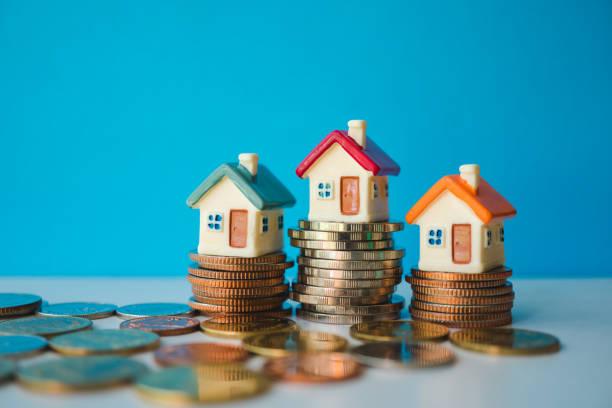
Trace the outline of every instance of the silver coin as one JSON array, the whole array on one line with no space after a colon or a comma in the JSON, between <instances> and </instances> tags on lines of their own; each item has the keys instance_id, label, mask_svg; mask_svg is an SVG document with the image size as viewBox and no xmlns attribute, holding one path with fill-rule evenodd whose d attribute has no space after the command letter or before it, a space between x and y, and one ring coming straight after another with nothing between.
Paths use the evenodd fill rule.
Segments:
<instances>
[{"instance_id":1,"label":"silver coin","mask_svg":"<svg viewBox=\"0 0 612 408\"><path fill-rule=\"evenodd\" d=\"M331 232L321 231L301 230L289 229L288 232L290 238L304 240L344 241L361 241L384 240L388 240L392 238L391 233L379 232Z\"/></svg>"},{"instance_id":2,"label":"silver coin","mask_svg":"<svg viewBox=\"0 0 612 408\"><path fill-rule=\"evenodd\" d=\"M295 247L302 248L326 250L371 250L390 249L394 247L394 240L366 241L334 241L312 240L307 240L291 239L290 244Z\"/></svg>"},{"instance_id":3,"label":"silver coin","mask_svg":"<svg viewBox=\"0 0 612 408\"><path fill-rule=\"evenodd\" d=\"M302 309L297 309L297 316L303 319L319 323L326 324L349 325L370 321L399 319L399 312L395 312L369 315L340 315L326 314L307 311Z\"/></svg>"},{"instance_id":4,"label":"silver coin","mask_svg":"<svg viewBox=\"0 0 612 408\"><path fill-rule=\"evenodd\" d=\"M46 304L41 307L39 314L43 316L70 316L87 318L91 320L104 318L114 315L117 306L112 304L97 303L89 302L67 302L69 303Z\"/></svg>"},{"instance_id":5,"label":"silver coin","mask_svg":"<svg viewBox=\"0 0 612 408\"><path fill-rule=\"evenodd\" d=\"M390 295L371 296L351 297L342 297L320 296L304 294L297 292L290 292L290 299L301 303L335 305L370 305L386 303L390 301Z\"/></svg>"},{"instance_id":6,"label":"silver coin","mask_svg":"<svg viewBox=\"0 0 612 408\"><path fill-rule=\"evenodd\" d=\"M390 303L371 305L358 305L354 306L348 305L336 305L312 304L302 303L301 306L302 310L319 313L339 315L368 315L389 313L401 311L405 304L405 300L402 296L394 294L391 298Z\"/></svg>"},{"instance_id":7,"label":"silver coin","mask_svg":"<svg viewBox=\"0 0 612 408\"><path fill-rule=\"evenodd\" d=\"M123 319L129 319L141 317L158 316L189 316L193 315L193 309L186 304L178 303L144 303L140 304L135 304L123 306L116 310L117 316Z\"/></svg>"},{"instance_id":8,"label":"silver coin","mask_svg":"<svg viewBox=\"0 0 612 408\"><path fill-rule=\"evenodd\" d=\"M297 260L299 265L318 268L329 269L352 270L375 270L392 268L401 267L402 263L401 259L377 261L357 261L335 260L320 259L298 256Z\"/></svg>"},{"instance_id":9,"label":"silver coin","mask_svg":"<svg viewBox=\"0 0 612 408\"><path fill-rule=\"evenodd\" d=\"M406 252L402 249L377 250L369 251L362 250L352 251L338 251L330 250L308 249L302 249L300 254L306 257L321 259L353 261L381 261L401 259Z\"/></svg>"},{"instance_id":10,"label":"silver coin","mask_svg":"<svg viewBox=\"0 0 612 408\"><path fill-rule=\"evenodd\" d=\"M299 227L305 230L332 231L341 232L394 232L403 230L404 224L403 222L372 222L354 223L319 221L299 220Z\"/></svg>"},{"instance_id":11,"label":"silver coin","mask_svg":"<svg viewBox=\"0 0 612 408\"><path fill-rule=\"evenodd\" d=\"M395 291L395 286L376 288L361 289L333 288L313 286L298 283L293 283L292 289L300 293L320 296L343 297L353 297L370 296L389 295Z\"/></svg>"},{"instance_id":12,"label":"silver coin","mask_svg":"<svg viewBox=\"0 0 612 408\"><path fill-rule=\"evenodd\" d=\"M0 293L0 316L5 317L21 316L31 314L38 310L42 301L41 297L33 294L13 293Z\"/></svg>"},{"instance_id":13,"label":"silver coin","mask_svg":"<svg viewBox=\"0 0 612 408\"><path fill-rule=\"evenodd\" d=\"M39 336L19 335L4 335L0 337L0 358L18 359L32 356L40 353L47 348L48 344L44 338Z\"/></svg>"},{"instance_id":14,"label":"silver coin","mask_svg":"<svg viewBox=\"0 0 612 408\"><path fill-rule=\"evenodd\" d=\"M367 280L397 278L401 279L403 271L401 267L377 270L340 270L317 268L314 267L298 266L298 273L313 277L332 279L357 280L365 279Z\"/></svg>"},{"instance_id":15,"label":"silver coin","mask_svg":"<svg viewBox=\"0 0 612 408\"><path fill-rule=\"evenodd\" d=\"M363 279L359 280L347 279L330 279L313 277L299 273L298 278L298 282L306 285L331 288L347 288L351 289L370 288L375 288L388 287L398 285L401 281L400 275L394 278L380 279Z\"/></svg>"}]
</instances>

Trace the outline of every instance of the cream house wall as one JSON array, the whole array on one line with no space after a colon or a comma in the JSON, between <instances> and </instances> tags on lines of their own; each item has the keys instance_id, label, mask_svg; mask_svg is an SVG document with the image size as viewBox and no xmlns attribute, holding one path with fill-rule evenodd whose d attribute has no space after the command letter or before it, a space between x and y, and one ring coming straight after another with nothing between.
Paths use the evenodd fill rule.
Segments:
<instances>
[{"instance_id":1,"label":"cream house wall","mask_svg":"<svg viewBox=\"0 0 612 408\"><path fill-rule=\"evenodd\" d=\"M281 250L283 246L283 230L278 228L278 216L283 214L283 209L279 209L260 211L252 204L228 177L225 177L200 198L200 200L192 207L200 209L200 227L198 253L203 254L230 256L253 257ZM232 210L247 210L247 237L246 248L235 248L230 246L230 212ZM222 214L222 229L218 231L211 231L207 226L208 222L208 214ZM261 233L262 216L269 216L269 229L267 233Z\"/></svg>"}]
</instances>

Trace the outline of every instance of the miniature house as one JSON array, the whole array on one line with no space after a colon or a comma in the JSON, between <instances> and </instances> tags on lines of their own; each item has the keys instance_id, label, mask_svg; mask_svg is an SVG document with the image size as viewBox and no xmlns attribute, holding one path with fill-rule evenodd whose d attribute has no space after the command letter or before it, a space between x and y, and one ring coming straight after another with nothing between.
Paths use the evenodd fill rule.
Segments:
<instances>
[{"instance_id":1,"label":"miniature house","mask_svg":"<svg viewBox=\"0 0 612 408\"><path fill-rule=\"evenodd\" d=\"M478 273L485 272L500 266L504 265L504 220L515 215L516 211L508 201L480 177L479 165L462 165L460 169L460 175L450 175L442 178L411 208L406 217L407 223L420 225L420 248L419 269L427 271Z\"/></svg>"},{"instance_id":2,"label":"miniature house","mask_svg":"<svg viewBox=\"0 0 612 408\"><path fill-rule=\"evenodd\" d=\"M214 255L248 257L254 257L282 250L284 221L283 208L293 206L296 200L285 187L266 167L258 164L258 155L245 153L239 155L239 163L224 163L205 179L189 197L187 201L188 206L200 210L200 229L198 253Z\"/></svg>"},{"instance_id":3,"label":"miniature house","mask_svg":"<svg viewBox=\"0 0 612 408\"><path fill-rule=\"evenodd\" d=\"M400 168L374 141L366 136L366 120L352 120L348 122L349 131L336 130L327 135L300 164L296 171L299 178L308 178L310 183L310 195L309 220L318 221L366 222L384 221L388 220L388 197L389 191L387 175L399 175Z\"/></svg>"}]
</instances>

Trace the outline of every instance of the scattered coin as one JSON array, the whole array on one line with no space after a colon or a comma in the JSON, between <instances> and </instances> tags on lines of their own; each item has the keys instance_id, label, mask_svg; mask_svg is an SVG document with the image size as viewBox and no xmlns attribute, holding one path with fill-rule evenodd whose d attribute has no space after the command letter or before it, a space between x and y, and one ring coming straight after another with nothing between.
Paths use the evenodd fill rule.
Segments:
<instances>
[{"instance_id":1,"label":"scattered coin","mask_svg":"<svg viewBox=\"0 0 612 408\"><path fill-rule=\"evenodd\" d=\"M159 346L159 335L138 330L102 329L104 330L95 330L73 333L56 337L49 342L50 347L54 350L62 354L76 356L102 354L131 354L140 352L149 351Z\"/></svg>"},{"instance_id":2,"label":"scattered coin","mask_svg":"<svg viewBox=\"0 0 612 408\"><path fill-rule=\"evenodd\" d=\"M269 263L247 264L241 265L227 264L205 263L201 263L199 264L201 268L206 269L223 271L250 272L264 272L277 270L285 270L293 266L293 261L287 261L280 263Z\"/></svg>"},{"instance_id":3,"label":"scattered coin","mask_svg":"<svg viewBox=\"0 0 612 408\"><path fill-rule=\"evenodd\" d=\"M87 319L76 317L55 317L33 316L0 322L0 334L16 334L40 336L47 338L63 334L90 329L92 325L91 321Z\"/></svg>"},{"instance_id":4,"label":"scattered coin","mask_svg":"<svg viewBox=\"0 0 612 408\"><path fill-rule=\"evenodd\" d=\"M347 354L335 352L319 352L311 353L307 352L268 360L263 367L263 372L270 377L276 379L290 382L309 383L321 383L343 381L357 377L362 374L362 367L357 360Z\"/></svg>"},{"instance_id":5,"label":"scattered coin","mask_svg":"<svg viewBox=\"0 0 612 408\"><path fill-rule=\"evenodd\" d=\"M281 252L255 257L235 257L200 254L193 252L189 254L189 258L194 262L208 264L219 264L242 265L252 264L271 263L281 263L286 261L286 254Z\"/></svg>"},{"instance_id":6,"label":"scattered coin","mask_svg":"<svg viewBox=\"0 0 612 408\"><path fill-rule=\"evenodd\" d=\"M188 270L190 275L194 277L225 280L245 280L262 279L279 278L284 279L285 270L283 269L267 271L259 271L255 272L243 271L222 271L209 269L205 269L197 267L190 267Z\"/></svg>"},{"instance_id":7,"label":"scattered coin","mask_svg":"<svg viewBox=\"0 0 612 408\"><path fill-rule=\"evenodd\" d=\"M12 293L0 293L0 316L5 317L12 317L33 314L40 306L42 302L41 297L33 294Z\"/></svg>"},{"instance_id":8,"label":"scattered coin","mask_svg":"<svg viewBox=\"0 0 612 408\"><path fill-rule=\"evenodd\" d=\"M424 279L410 276L406 276L405 279L409 284L419 286L433 287L455 289L472 289L496 287L502 286L506 283L505 279L496 280L468 281L461 281Z\"/></svg>"},{"instance_id":9,"label":"scattered coin","mask_svg":"<svg viewBox=\"0 0 612 408\"><path fill-rule=\"evenodd\" d=\"M170 345L162 347L155 352L154 356L157 363L163 366L188 365L238 363L246 361L249 357L248 351L240 346L216 343L191 343L187 344Z\"/></svg>"},{"instance_id":10,"label":"scattered coin","mask_svg":"<svg viewBox=\"0 0 612 408\"><path fill-rule=\"evenodd\" d=\"M392 237L391 233L385 232L331 232L323 231L301 230L289 229L288 232L290 238L302 240L312 240L335 241L362 241L385 240L390 240Z\"/></svg>"},{"instance_id":11,"label":"scattered coin","mask_svg":"<svg viewBox=\"0 0 612 408\"><path fill-rule=\"evenodd\" d=\"M397 367L400 368L423 368L447 365L455 361L455 357L453 352L447 348L441 345L433 343L410 344L404 341L396 342L378 342L366 343L351 350L352 354L362 363L371 366L385 368Z\"/></svg>"},{"instance_id":12,"label":"scattered coin","mask_svg":"<svg viewBox=\"0 0 612 408\"><path fill-rule=\"evenodd\" d=\"M139 379L136 385L137 389L143 397L159 402L174 404L185 404L201 402L220 402L237 400L257 395L267 390L270 385L269 381L261 375L244 367L235 365L198 365L194 366L181 366L166 368L160 371L149 374Z\"/></svg>"},{"instance_id":13,"label":"scattered coin","mask_svg":"<svg viewBox=\"0 0 612 408\"><path fill-rule=\"evenodd\" d=\"M0 359L0 383L4 382L10 379L13 375L15 371L16 367L13 361L8 360L4 359Z\"/></svg>"},{"instance_id":14,"label":"scattered coin","mask_svg":"<svg viewBox=\"0 0 612 408\"><path fill-rule=\"evenodd\" d=\"M291 330L296 329L296 323L292 320L285 318L279 318L263 316L241 315L220 315L204 321L201 324L202 329L206 334L219 337L242 338L258 333Z\"/></svg>"},{"instance_id":15,"label":"scattered coin","mask_svg":"<svg viewBox=\"0 0 612 408\"><path fill-rule=\"evenodd\" d=\"M394 240L366 241L334 241L312 240L307 240L291 239L290 242L292 246L299 248L326 250L369 250L390 249L394 247Z\"/></svg>"},{"instance_id":16,"label":"scattered coin","mask_svg":"<svg viewBox=\"0 0 612 408\"><path fill-rule=\"evenodd\" d=\"M124 321L120 325L120 329L134 329L154 333L160 336L175 336L190 333L199 330L200 326L200 321L194 318L175 316L152 316L150 317L138 318Z\"/></svg>"},{"instance_id":17,"label":"scattered coin","mask_svg":"<svg viewBox=\"0 0 612 408\"><path fill-rule=\"evenodd\" d=\"M336 305L314 304L302 303L301 306L302 310L319 313L342 315L363 315L382 314L396 312L400 312L404 305L405 301L402 296L393 294L390 302L381 304L373 305L354 306L346 305Z\"/></svg>"},{"instance_id":18,"label":"scattered coin","mask_svg":"<svg viewBox=\"0 0 612 408\"><path fill-rule=\"evenodd\" d=\"M278 306L287 299L287 294L284 293L276 296L256 298L225 298L205 296L195 295L189 300L211 305L230 306L241 306L248 307L260 305L265 305L271 307Z\"/></svg>"},{"instance_id":19,"label":"scattered coin","mask_svg":"<svg viewBox=\"0 0 612 408\"><path fill-rule=\"evenodd\" d=\"M290 293L290 298L296 302L313 304L353 306L360 305L373 305L387 303L390 299L390 295L371 296L351 297L341 297L321 296L304 294L294 291Z\"/></svg>"},{"instance_id":20,"label":"scattered coin","mask_svg":"<svg viewBox=\"0 0 612 408\"><path fill-rule=\"evenodd\" d=\"M374 222L354 223L319 221L299 220L299 227L305 230L330 231L343 232L395 232L403 230L404 225L403 222Z\"/></svg>"},{"instance_id":21,"label":"scattered coin","mask_svg":"<svg viewBox=\"0 0 612 408\"><path fill-rule=\"evenodd\" d=\"M43 316L69 316L87 318L91 320L105 318L114 315L117 306L113 304L96 303L88 302L71 302L67 303L47 304L42 305L39 314Z\"/></svg>"},{"instance_id":22,"label":"scattered coin","mask_svg":"<svg viewBox=\"0 0 612 408\"><path fill-rule=\"evenodd\" d=\"M37 355L46 349L48 344L45 338L39 336L19 335L5 335L0 337L0 358L18 359Z\"/></svg>"},{"instance_id":23,"label":"scattered coin","mask_svg":"<svg viewBox=\"0 0 612 408\"><path fill-rule=\"evenodd\" d=\"M288 282L280 285L248 288L219 288L199 286L193 286L192 289L193 294L197 296L203 296L221 298L254 298L269 297L281 294L287 292L289 288Z\"/></svg>"},{"instance_id":24,"label":"scattered coin","mask_svg":"<svg viewBox=\"0 0 612 408\"><path fill-rule=\"evenodd\" d=\"M407 320L397 320L393 321L377 321L361 323L353 325L350 329L350 334L353 338L364 341L403 341L408 344L412 344L429 341L443 341L448 337L449 329L442 325L426 322Z\"/></svg>"},{"instance_id":25,"label":"scattered coin","mask_svg":"<svg viewBox=\"0 0 612 408\"><path fill-rule=\"evenodd\" d=\"M346 349L348 341L343 337L329 333L312 331L295 330L291 331L257 334L243 338L243 345L245 349L253 353L268 357L280 357L300 352L337 351L342 351Z\"/></svg>"},{"instance_id":26,"label":"scattered coin","mask_svg":"<svg viewBox=\"0 0 612 408\"><path fill-rule=\"evenodd\" d=\"M26 387L35 391L48 392L69 392L102 389L131 382L148 371L147 367L142 363L122 357L112 356L90 356L86 357L73 357L50 360L20 368L17 373L17 377L20 383Z\"/></svg>"},{"instance_id":27,"label":"scattered coin","mask_svg":"<svg viewBox=\"0 0 612 408\"><path fill-rule=\"evenodd\" d=\"M401 267L402 260L398 259L378 261L357 261L335 260L321 259L298 256L298 265L317 268L347 270L374 270Z\"/></svg>"},{"instance_id":28,"label":"scattered coin","mask_svg":"<svg viewBox=\"0 0 612 408\"><path fill-rule=\"evenodd\" d=\"M358 280L367 279L367 280L386 279L392 278L393 279L400 279L403 272L402 268L398 267L379 270L337 270L300 266L298 269L298 275L312 276L313 277L331 279Z\"/></svg>"},{"instance_id":29,"label":"scattered coin","mask_svg":"<svg viewBox=\"0 0 612 408\"><path fill-rule=\"evenodd\" d=\"M129 319L142 317L155 316L190 316L193 314L193 310L187 305L180 303L144 303L140 304L133 304L120 307L116 312L118 317L124 319Z\"/></svg>"},{"instance_id":30,"label":"scattered coin","mask_svg":"<svg viewBox=\"0 0 612 408\"><path fill-rule=\"evenodd\" d=\"M338 288L313 286L297 283L293 283L292 288L293 290L301 294L320 296L343 297L353 297L389 295L393 293L396 288L393 286L387 287L360 289Z\"/></svg>"},{"instance_id":31,"label":"scattered coin","mask_svg":"<svg viewBox=\"0 0 612 408\"><path fill-rule=\"evenodd\" d=\"M458 314L471 314L494 313L510 311L512 309L513 303L512 302L489 305L479 305L475 306L463 305L449 305L425 302L413 299L411 303L411 306L417 309L434 312Z\"/></svg>"},{"instance_id":32,"label":"scattered coin","mask_svg":"<svg viewBox=\"0 0 612 408\"><path fill-rule=\"evenodd\" d=\"M521 329L509 328L482 328L458 331L450 334L450 339L452 343L462 348L489 354L522 355L530 355L557 352L560 348L560 341L554 336L540 332Z\"/></svg>"},{"instance_id":33,"label":"scattered coin","mask_svg":"<svg viewBox=\"0 0 612 408\"><path fill-rule=\"evenodd\" d=\"M319 313L298 309L296 313L298 317L307 320L325 324L346 325L350 325L367 321L400 319L400 312L392 312L379 314L361 315L339 315Z\"/></svg>"},{"instance_id":34,"label":"scattered coin","mask_svg":"<svg viewBox=\"0 0 612 408\"><path fill-rule=\"evenodd\" d=\"M226 289L270 287L284 284L284 275L277 276L279 277L256 279L214 279L195 277L190 275L187 280L196 288L219 288Z\"/></svg>"},{"instance_id":35,"label":"scattered coin","mask_svg":"<svg viewBox=\"0 0 612 408\"><path fill-rule=\"evenodd\" d=\"M454 322L479 321L503 319L511 316L510 311L494 313L470 314L442 313L425 311L411 307L409 309L411 315L415 318L433 321L446 322Z\"/></svg>"},{"instance_id":36,"label":"scattered coin","mask_svg":"<svg viewBox=\"0 0 612 408\"><path fill-rule=\"evenodd\" d=\"M506 279L512 275L512 270L505 267L501 267L484 273L471 273L449 272L436 272L424 271L417 269L412 269L411 274L418 278L440 280L473 281L495 280Z\"/></svg>"},{"instance_id":37,"label":"scattered coin","mask_svg":"<svg viewBox=\"0 0 612 408\"><path fill-rule=\"evenodd\" d=\"M493 305L509 303L513 302L514 298L514 293L512 292L506 295L475 297L463 297L441 296L436 296L421 294L417 292L413 292L413 298L420 301L445 305L466 305L470 306L487 305Z\"/></svg>"},{"instance_id":38,"label":"scattered coin","mask_svg":"<svg viewBox=\"0 0 612 408\"><path fill-rule=\"evenodd\" d=\"M417 293L434 296L461 297L472 297L495 296L510 294L513 288L511 283L507 282L505 285L492 288L468 289L458 289L438 288L413 285L412 290Z\"/></svg>"}]
</instances>

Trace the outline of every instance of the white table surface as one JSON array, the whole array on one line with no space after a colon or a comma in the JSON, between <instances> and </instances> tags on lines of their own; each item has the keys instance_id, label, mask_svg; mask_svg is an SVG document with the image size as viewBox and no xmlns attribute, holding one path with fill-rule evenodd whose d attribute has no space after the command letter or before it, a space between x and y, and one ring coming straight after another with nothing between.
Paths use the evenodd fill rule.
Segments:
<instances>
[{"instance_id":1,"label":"white table surface","mask_svg":"<svg viewBox=\"0 0 612 408\"><path fill-rule=\"evenodd\" d=\"M457 362L451 367L421 370L368 369L360 379L338 384L313 385L277 384L265 395L249 400L223 405L272 408L277 407L420 407L556 407L578 407L583 408L612 407L612 279L586 279L582 280L513 280L517 296L513 313L516 327L543 331L559 336L563 349L557 354L534 357L495 357L462 350L445 343L457 353ZM156 301L185 301L191 292L185 278L150 279L124 278L0 278L0 292L27 292L39 294L51 303L82 300L123 304ZM61 407L98 408L148 407L156 405L145 401L129 386L101 392L70 395L48 395L29 392L12 383L0 387L0 408ZM162 338L162 344L169 344L196 341L225 341L197 333L182 336ZM328 331L348 336L348 326L329 326L312 323L298 319L299 325L305 328ZM95 328L116 328L121 321L115 317L94 321ZM151 352L134 357L155 367ZM22 362L26 364L55 356L48 353ZM398 293L409 296L409 286L403 282Z\"/></svg>"}]
</instances>

